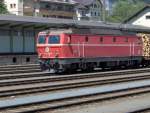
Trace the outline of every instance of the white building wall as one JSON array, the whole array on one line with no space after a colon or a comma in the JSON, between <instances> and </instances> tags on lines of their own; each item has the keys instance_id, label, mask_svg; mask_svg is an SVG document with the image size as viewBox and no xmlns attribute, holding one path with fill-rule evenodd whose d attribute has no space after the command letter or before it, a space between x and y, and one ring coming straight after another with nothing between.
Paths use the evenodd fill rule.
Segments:
<instances>
[{"instance_id":1,"label":"white building wall","mask_svg":"<svg viewBox=\"0 0 150 113\"><path fill-rule=\"evenodd\" d=\"M137 16L133 18L133 19L128 22L129 23L135 25L139 25L147 27L150 27L150 18L146 18L146 16L150 16L150 8L141 13Z\"/></svg>"},{"instance_id":2,"label":"white building wall","mask_svg":"<svg viewBox=\"0 0 150 113\"><path fill-rule=\"evenodd\" d=\"M19 15L23 15L23 0L4 0L5 3L9 12L12 14Z\"/></svg>"}]
</instances>

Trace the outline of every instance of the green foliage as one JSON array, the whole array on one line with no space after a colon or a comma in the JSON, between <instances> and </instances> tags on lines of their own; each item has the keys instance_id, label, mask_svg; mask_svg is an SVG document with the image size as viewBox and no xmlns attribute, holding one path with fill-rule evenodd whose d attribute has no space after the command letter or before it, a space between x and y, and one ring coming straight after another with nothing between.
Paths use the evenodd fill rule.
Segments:
<instances>
[{"instance_id":1,"label":"green foliage","mask_svg":"<svg viewBox=\"0 0 150 113\"><path fill-rule=\"evenodd\" d=\"M0 14L4 14L8 13L6 5L2 2L0 2Z\"/></svg>"},{"instance_id":2,"label":"green foliage","mask_svg":"<svg viewBox=\"0 0 150 113\"><path fill-rule=\"evenodd\" d=\"M144 3L143 1L139 0L118 0L118 1L115 5L113 9L112 15L108 16L106 16L106 20L112 22L123 22L123 21L131 16L142 8L143 8L145 4Z\"/></svg>"}]
</instances>

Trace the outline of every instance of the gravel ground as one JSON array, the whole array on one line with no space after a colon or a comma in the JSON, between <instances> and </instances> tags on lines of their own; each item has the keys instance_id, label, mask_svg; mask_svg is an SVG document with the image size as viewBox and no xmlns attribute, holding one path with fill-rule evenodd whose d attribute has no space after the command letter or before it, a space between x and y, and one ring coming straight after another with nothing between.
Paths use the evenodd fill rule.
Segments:
<instances>
[{"instance_id":1,"label":"gravel ground","mask_svg":"<svg viewBox=\"0 0 150 113\"><path fill-rule=\"evenodd\" d=\"M148 94L137 95L139 96L134 96L126 98L124 97L125 98L120 98L113 100L106 101L93 103L90 103L86 105L73 106L68 108L54 110L52 111L41 112L44 113L127 113L132 111L141 109L146 108L150 108L150 93L146 93ZM146 111L148 112L143 112L146 113L150 113L150 111Z\"/></svg>"}]
</instances>

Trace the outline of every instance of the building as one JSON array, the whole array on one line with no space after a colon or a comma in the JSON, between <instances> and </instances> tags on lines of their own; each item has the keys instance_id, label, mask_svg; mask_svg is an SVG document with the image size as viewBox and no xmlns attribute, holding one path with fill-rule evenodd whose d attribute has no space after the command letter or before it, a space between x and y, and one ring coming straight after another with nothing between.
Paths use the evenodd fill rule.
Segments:
<instances>
[{"instance_id":1,"label":"building","mask_svg":"<svg viewBox=\"0 0 150 113\"><path fill-rule=\"evenodd\" d=\"M119 0L103 0L105 4L105 9L108 13L108 15L111 15L113 11L113 9L118 1ZM146 4L150 4L150 0L140 0ZM128 0L130 2L134 3L138 1L139 0ZM126 0L126 1L127 1L127 0Z\"/></svg>"},{"instance_id":2,"label":"building","mask_svg":"<svg viewBox=\"0 0 150 113\"><path fill-rule=\"evenodd\" d=\"M62 18L73 19L75 15L75 4L76 6L75 2L74 2L70 0L5 0L5 2L7 6L8 11L12 14L24 16L34 16L47 17Z\"/></svg>"},{"instance_id":3,"label":"building","mask_svg":"<svg viewBox=\"0 0 150 113\"><path fill-rule=\"evenodd\" d=\"M40 0L39 3L40 7L39 5L40 9L39 7L39 15L45 17L51 17L60 18L73 19L75 16L75 3L71 1L67 0L69 1L63 0Z\"/></svg>"},{"instance_id":4,"label":"building","mask_svg":"<svg viewBox=\"0 0 150 113\"><path fill-rule=\"evenodd\" d=\"M80 20L89 20L100 21L102 18L102 13L101 15L102 9L102 4L101 0L73 0L79 4L76 6L76 11L77 19Z\"/></svg>"},{"instance_id":5,"label":"building","mask_svg":"<svg viewBox=\"0 0 150 113\"><path fill-rule=\"evenodd\" d=\"M19 15L23 15L23 0L4 0L5 5L6 4L8 11L12 14Z\"/></svg>"},{"instance_id":6,"label":"building","mask_svg":"<svg viewBox=\"0 0 150 113\"><path fill-rule=\"evenodd\" d=\"M130 17L123 22L125 23L136 25L139 25L147 27L150 27L150 5L145 6L143 9L142 9Z\"/></svg>"}]
</instances>

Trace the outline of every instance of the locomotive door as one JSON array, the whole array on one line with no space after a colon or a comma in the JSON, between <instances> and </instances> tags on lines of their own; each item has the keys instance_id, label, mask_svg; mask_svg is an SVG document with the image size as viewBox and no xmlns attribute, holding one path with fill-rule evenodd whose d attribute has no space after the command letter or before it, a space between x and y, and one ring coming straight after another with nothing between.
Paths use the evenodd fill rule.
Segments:
<instances>
[{"instance_id":1,"label":"locomotive door","mask_svg":"<svg viewBox=\"0 0 150 113\"><path fill-rule=\"evenodd\" d=\"M83 58L85 57L85 38L80 36L75 36L73 37L72 38L72 44L71 44L73 48L73 53L74 57Z\"/></svg>"},{"instance_id":2,"label":"locomotive door","mask_svg":"<svg viewBox=\"0 0 150 113\"><path fill-rule=\"evenodd\" d=\"M134 44L130 43L130 51L129 56L134 56L135 52L135 44L133 43Z\"/></svg>"},{"instance_id":3,"label":"locomotive door","mask_svg":"<svg viewBox=\"0 0 150 113\"><path fill-rule=\"evenodd\" d=\"M78 57L83 58L85 57L85 42L82 43L78 42L77 47L78 53Z\"/></svg>"}]
</instances>

